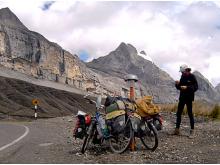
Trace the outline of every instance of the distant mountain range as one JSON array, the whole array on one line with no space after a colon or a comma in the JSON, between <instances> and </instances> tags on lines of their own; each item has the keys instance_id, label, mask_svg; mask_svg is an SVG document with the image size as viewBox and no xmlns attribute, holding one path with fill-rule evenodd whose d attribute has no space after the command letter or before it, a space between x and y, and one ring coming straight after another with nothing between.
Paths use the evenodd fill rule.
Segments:
<instances>
[{"instance_id":1,"label":"distant mountain range","mask_svg":"<svg viewBox=\"0 0 220 165\"><path fill-rule=\"evenodd\" d=\"M136 84L136 88L141 89L144 94L154 96L154 101L158 103L170 103L175 102L178 98L178 92L175 88L174 81L169 74L164 71L154 64L151 59L144 51L138 52L134 46L122 42L118 47L107 55L99 58L87 63L82 62L77 55L73 55L55 43L49 41L40 34L31 31L26 27L23 24L9 8L0 9L0 67L20 72L25 75L30 76L42 81L47 80L67 85L73 88L79 89L83 91L90 91L96 93L111 94L115 93L125 95L128 89L128 84L124 81L124 77L128 74L133 74L137 75L140 81ZM195 73L199 83L199 90L196 94L196 99L205 100L211 102L220 100L220 83L215 89L208 80L197 71ZM20 77L14 77L18 79Z\"/></svg>"}]
</instances>

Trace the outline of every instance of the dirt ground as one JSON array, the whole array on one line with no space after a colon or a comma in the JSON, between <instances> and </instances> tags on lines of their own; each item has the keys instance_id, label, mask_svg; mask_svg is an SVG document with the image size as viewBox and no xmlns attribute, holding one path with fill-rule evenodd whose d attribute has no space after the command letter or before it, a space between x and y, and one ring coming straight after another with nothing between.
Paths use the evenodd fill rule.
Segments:
<instances>
[{"instance_id":1,"label":"dirt ground","mask_svg":"<svg viewBox=\"0 0 220 165\"><path fill-rule=\"evenodd\" d=\"M220 122L214 121L208 121L204 118L196 118L196 136L193 140L188 138L189 130L189 120L187 116L184 116L182 125L181 134L180 136L174 136L170 134L173 130L175 123L175 114L171 113L163 113L164 123L164 129L159 132L159 145L157 149L153 152L146 150L139 140L137 138L137 150L134 152L128 151L122 154L115 154L110 151L107 144L103 147L97 146L91 146L88 152L84 156L79 153L82 141L76 140L71 141L74 147L70 150L69 154L75 157L71 162L82 163L220 163Z\"/></svg>"},{"instance_id":2,"label":"dirt ground","mask_svg":"<svg viewBox=\"0 0 220 165\"><path fill-rule=\"evenodd\" d=\"M36 121L26 122L21 122L30 128L30 133L25 140L25 141L13 149L4 153L0 157L0 163L63 163L67 164L72 163L126 163L136 163L186 163L220 163L220 121L213 121L200 117L195 119L196 123L195 122L196 137L190 140L187 136L189 132L189 120L187 116L183 116L183 122L181 126L181 136L175 136L169 134L173 130L175 119L175 115L172 113L162 113L164 120L164 129L159 132L159 147L153 152L146 150L137 138L137 150L133 152L129 151L129 150L122 154L118 154L112 153L107 142L105 142L102 146L98 145L90 145L88 150L85 154L81 154L80 151L82 144L82 140L72 138L72 130L75 122L74 117L70 116L53 118L51 119L40 119Z\"/></svg>"}]
</instances>

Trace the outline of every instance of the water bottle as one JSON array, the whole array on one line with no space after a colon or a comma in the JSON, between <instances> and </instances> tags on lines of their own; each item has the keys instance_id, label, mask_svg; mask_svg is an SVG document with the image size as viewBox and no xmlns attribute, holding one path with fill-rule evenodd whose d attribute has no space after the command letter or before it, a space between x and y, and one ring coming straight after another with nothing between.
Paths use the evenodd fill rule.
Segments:
<instances>
[{"instance_id":1,"label":"water bottle","mask_svg":"<svg viewBox=\"0 0 220 165\"><path fill-rule=\"evenodd\" d=\"M101 116L103 115L99 115L98 122L100 126L102 133L104 136L105 137L107 137L109 134L107 127L107 126L103 117Z\"/></svg>"},{"instance_id":2,"label":"water bottle","mask_svg":"<svg viewBox=\"0 0 220 165\"><path fill-rule=\"evenodd\" d=\"M102 131L100 127L100 124L98 122L96 128L97 128L98 134L97 138L99 139L103 137Z\"/></svg>"}]
</instances>

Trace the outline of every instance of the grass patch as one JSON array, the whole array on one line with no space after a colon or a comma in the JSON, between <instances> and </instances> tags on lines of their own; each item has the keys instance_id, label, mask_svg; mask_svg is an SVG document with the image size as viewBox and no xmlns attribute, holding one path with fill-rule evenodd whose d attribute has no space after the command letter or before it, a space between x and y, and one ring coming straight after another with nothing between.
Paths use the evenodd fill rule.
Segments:
<instances>
[{"instance_id":1,"label":"grass patch","mask_svg":"<svg viewBox=\"0 0 220 165\"><path fill-rule=\"evenodd\" d=\"M193 112L194 116L201 116L213 118L219 118L220 112L220 107L219 105L215 105L205 101L201 100L199 101L194 101L193 104ZM161 107L161 111L170 112L175 112L176 114L178 106L178 101L177 103L169 104L164 104L158 105ZM185 104L185 106L182 114L185 115L187 115L187 109Z\"/></svg>"},{"instance_id":2,"label":"grass patch","mask_svg":"<svg viewBox=\"0 0 220 165\"><path fill-rule=\"evenodd\" d=\"M220 119L220 106L217 104L216 104L210 113L209 116L210 117L214 119Z\"/></svg>"}]
</instances>

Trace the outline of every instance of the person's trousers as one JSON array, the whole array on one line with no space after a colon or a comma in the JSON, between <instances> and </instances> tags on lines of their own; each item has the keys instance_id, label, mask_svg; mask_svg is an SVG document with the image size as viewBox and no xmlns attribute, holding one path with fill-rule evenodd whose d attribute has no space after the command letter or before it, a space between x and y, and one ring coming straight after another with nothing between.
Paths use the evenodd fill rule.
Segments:
<instances>
[{"instance_id":1,"label":"person's trousers","mask_svg":"<svg viewBox=\"0 0 220 165\"><path fill-rule=\"evenodd\" d=\"M191 129L194 129L194 119L192 111L192 101L190 100L180 100L178 104L178 108L176 116L177 116L176 124L176 128L180 128L181 120L181 116L185 105L187 106L187 110L190 121Z\"/></svg>"}]
</instances>

